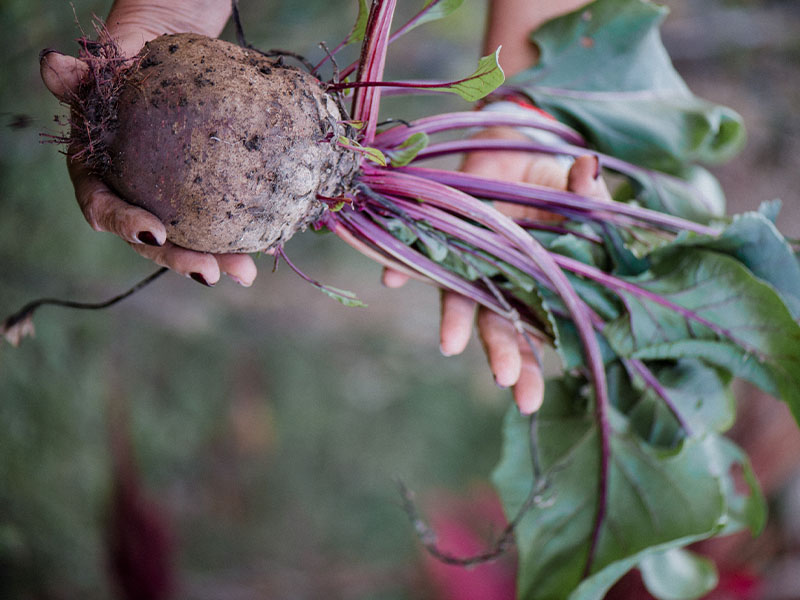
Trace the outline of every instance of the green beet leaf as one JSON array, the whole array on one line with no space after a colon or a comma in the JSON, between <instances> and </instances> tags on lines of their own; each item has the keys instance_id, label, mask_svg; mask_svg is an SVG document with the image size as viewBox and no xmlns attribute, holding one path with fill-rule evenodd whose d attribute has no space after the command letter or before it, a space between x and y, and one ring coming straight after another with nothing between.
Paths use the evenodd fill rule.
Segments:
<instances>
[{"instance_id":1,"label":"green beet leaf","mask_svg":"<svg viewBox=\"0 0 800 600\"><path fill-rule=\"evenodd\" d=\"M718 576L713 561L686 550L674 548L666 551L649 554L642 559L638 565L644 582L649 592L660 600L694 600L705 595L714 589L718 582Z\"/></svg>"},{"instance_id":2,"label":"green beet leaf","mask_svg":"<svg viewBox=\"0 0 800 600\"><path fill-rule=\"evenodd\" d=\"M386 152L393 167L399 167L408 165L417 155L421 151L429 144L429 138L427 134L423 132L418 132L410 136L401 144L394 149Z\"/></svg>"},{"instance_id":3,"label":"green beet leaf","mask_svg":"<svg viewBox=\"0 0 800 600\"><path fill-rule=\"evenodd\" d=\"M445 85L428 88L437 91L449 92L457 94L467 101L474 102L483 98L492 92L505 82L505 77L502 69L499 64L498 59L500 47L494 53L480 58L476 71L468 77Z\"/></svg>"},{"instance_id":4,"label":"green beet leaf","mask_svg":"<svg viewBox=\"0 0 800 600\"><path fill-rule=\"evenodd\" d=\"M743 264L757 277L773 286L780 295L796 320L800 318L800 262L795 255L791 246L777 229L769 215L777 216L775 204L767 204L762 211L745 213L734 217L732 224L719 235L714 237L691 234L684 234L673 246L706 248L724 253L735 258Z\"/></svg>"},{"instance_id":5,"label":"green beet leaf","mask_svg":"<svg viewBox=\"0 0 800 600\"><path fill-rule=\"evenodd\" d=\"M683 170L680 178L665 175L652 171L630 174L631 181L621 186L615 192L615 196L624 201L635 200L642 206L705 224L724 217L726 202L724 193L717 179L707 170L695 164Z\"/></svg>"},{"instance_id":6,"label":"green beet leaf","mask_svg":"<svg viewBox=\"0 0 800 600\"><path fill-rule=\"evenodd\" d=\"M425 23L443 18L449 15L459 8L464 0L427 0L424 5L422 10L418 14L404 30L406 32Z\"/></svg>"},{"instance_id":7,"label":"green beet leaf","mask_svg":"<svg viewBox=\"0 0 800 600\"><path fill-rule=\"evenodd\" d=\"M735 417L735 403L730 387L731 376L726 372L696 359L685 358L675 361L661 361L646 365L658 381L689 430L684 432L676 417L657 393L636 373L632 375L618 361L607 368L610 395L616 409L625 414L629 420L631 428L650 445L665 449L676 448L686 435L700 436L706 433L722 433L732 425Z\"/></svg>"},{"instance_id":8,"label":"green beet leaf","mask_svg":"<svg viewBox=\"0 0 800 600\"><path fill-rule=\"evenodd\" d=\"M730 109L699 99L692 94L673 67L660 39L658 26L666 14L666 8L641 0L598 0L585 8L546 23L531 36L541 51L540 60L535 67L515 77L510 83L525 93L540 106L561 120L577 128L599 150L636 164L672 172L680 172L686 164L697 161L714 163L727 159L743 145L744 130L739 116Z\"/></svg>"},{"instance_id":9,"label":"green beet leaf","mask_svg":"<svg viewBox=\"0 0 800 600\"><path fill-rule=\"evenodd\" d=\"M608 480L601 487L599 434L584 379L566 377L547 382L545 402L538 418L539 450L551 500L534 507L521 521L515 534L519 553L518 597L525 600L549 599L600 600L617 579L641 561L650 552L677 548L719 533L732 520L731 507L748 506L751 521L745 524L757 529L761 522L757 509L764 510L760 495L755 486L741 493L728 481L733 463L749 474L751 469L741 454L731 454L727 441L712 433L685 440L677 450L666 452L647 444L632 428L627 417L614 409ZM506 416L503 456L493 476L509 518L521 508L532 486L529 421L513 410ZM597 515L601 504L606 508L602 518Z\"/></svg>"},{"instance_id":10,"label":"green beet leaf","mask_svg":"<svg viewBox=\"0 0 800 600\"><path fill-rule=\"evenodd\" d=\"M367 0L359 0L358 11L356 21L350 33L343 43L347 44L364 41L364 39L367 27L369 14L369 4Z\"/></svg>"},{"instance_id":11,"label":"green beet leaf","mask_svg":"<svg viewBox=\"0 0 800 600\"><path fill-rule=\"evenodd\" d=\"M757 385L788 403L796 419L800 419L800 327L772 286L760 280L733 257L694 246L689 252L680 252L680 248L656 253L650 271L629 280L652 295L673 303L673 308L660 305L653 299L622 292L628 313L608 325L602 333L619 356L651 360L696 357L718 366ZM675 305L686 312L682 314L676 311Z\"/></svg>"}]
</instances>

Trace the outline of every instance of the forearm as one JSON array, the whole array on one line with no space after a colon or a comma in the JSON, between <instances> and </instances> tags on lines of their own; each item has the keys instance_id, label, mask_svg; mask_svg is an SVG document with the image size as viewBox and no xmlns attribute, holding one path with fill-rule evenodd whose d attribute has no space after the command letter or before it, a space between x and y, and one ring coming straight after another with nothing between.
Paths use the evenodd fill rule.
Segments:
<instances>
[{"instance_id":1,"label":"forearm","mask_svg":"<svg viewBox=\"0 0 800 600\"><path fill-rule=\"evenodd\" d=\"M221 32L231 12L231 4L229 0L115 0L106 21L106 25L111 36L118 41L124 54L129 55L136 53L145 42L165 33L193 32L215 37Z\"/></svg>"},{"instance_id":2,"label":"forearm","mask_svg":"<svg viewBox=\"0 0 800 600\"><path fill-rule=\"evenodd\" d=\"M548 20L560 15L570 12L588 4L589 0L489 0L489 11L484 46L484 55L495 51L498 46L503 45L500 55L500 63L507 76L511 76L533 65L539 57L536 48L530 41L529 36L532 31Z\"/></svg>"}]
</instances>

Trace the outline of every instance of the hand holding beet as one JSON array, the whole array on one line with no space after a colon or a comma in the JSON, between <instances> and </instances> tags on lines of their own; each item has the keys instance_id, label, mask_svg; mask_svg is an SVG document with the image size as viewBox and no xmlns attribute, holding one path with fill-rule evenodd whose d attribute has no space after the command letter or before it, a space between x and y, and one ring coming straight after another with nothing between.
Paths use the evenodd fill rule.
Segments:
<instances>
[{"instance_id":1,"label":"hand holding beet","mask_svg":"<svg viewBox=\"0 0 800 600\"><path fill-rule=\"evenodd\" d=\"M81 161L69 157L67 163L79 204L86 219L95 230L111 232L125 240L141 255L207 285L214 285L223 273L245 286L251 285L256 275L256 268L252 258L244 254L210 254L187 250L166 241L167 234L163 222L147 211L131 205L120 198ZM195 31L214 36L219 34L230 13L230 3L220 0L184 0L167 4L157 9L138 0L119 0L112 8L107 21L107 34L114 39L121 54L125 56L134 56L145 42L165 32ZM41 61L41 76L49 90L60 99L65 99L76 90L88 67L83 61L55 52L44 52Z\"/></svg>"}]
</instances>

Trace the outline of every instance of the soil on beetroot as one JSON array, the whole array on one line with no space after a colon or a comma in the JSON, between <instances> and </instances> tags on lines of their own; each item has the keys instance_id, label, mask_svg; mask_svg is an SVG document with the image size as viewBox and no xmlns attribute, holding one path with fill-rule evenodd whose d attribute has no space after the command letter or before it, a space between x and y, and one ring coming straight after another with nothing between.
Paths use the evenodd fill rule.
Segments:
<instances>
[{"instance_id":1,"label":"soil on beetroot","mask_svg":"<svg viewBox=\"0 0 800 600\"><path fill-rule=\"evenodd\" d=\"M194 34L177 34L159 37L146 45L137 64L116 75L122 82L119 94L96 93L100 87L89 81L84 88L90 96L78 104L88 121L95 114L108 114L108 108L95 105L112 103L113 121L88 150L90 162L106 166L101 174L123 198L156 214L165 223L170 241L187 248L209 252L255 252L278 246L319 217L326 207L316 196L338 197L349 184L357 166L353 153L335 144L339 136L346 133L339 108L316 78L296 68L284 66L253 50ZM100 155L104 160L92 160L92 155Z\"/></svg>"}]
</instances>

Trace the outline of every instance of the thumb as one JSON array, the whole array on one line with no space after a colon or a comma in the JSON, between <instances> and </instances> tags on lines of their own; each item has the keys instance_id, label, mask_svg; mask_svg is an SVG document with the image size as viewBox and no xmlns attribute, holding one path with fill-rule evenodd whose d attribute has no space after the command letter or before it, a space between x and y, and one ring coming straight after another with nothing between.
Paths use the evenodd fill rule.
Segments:
<instances>
[{"instance_id":1,"label":"thumb","mask_svg":"<svg viewBox=\"0 0 800 600\"><path fill-rule=\"evenodd\" d=\"M76 90L81 80L86 74L88 67L84 62L74 57L66 55L54 50L47 49L40 54L40 74L45 85L51 93L61 100L65 100L68 96Z\"/></svg>"},{"instance_id":2,"label":"thumb","mask_svg":"<svg viewBox=\"0 0 800 600\"><path fill-rule=\"evenodd\" d=\"M567 189L569 191L599 200L610 200L611 198L606 185L601 176L599 162L596 156L590 155L584 155L576 158L568 174Z\"/></svg>"}]
</instances>

